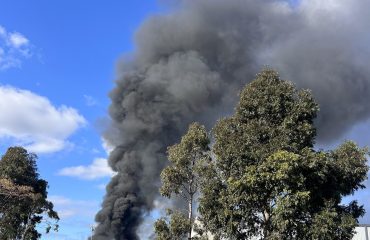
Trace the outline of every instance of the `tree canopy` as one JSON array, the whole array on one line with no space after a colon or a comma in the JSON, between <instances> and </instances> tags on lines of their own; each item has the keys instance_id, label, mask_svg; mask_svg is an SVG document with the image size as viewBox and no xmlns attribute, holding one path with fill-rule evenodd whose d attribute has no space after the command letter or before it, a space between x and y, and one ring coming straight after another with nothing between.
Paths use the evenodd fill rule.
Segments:
<instances>
[{"instance_id":1,"label":"tree canopy","mask_svg":"<svg viewBox=\"0 0 370 240\"><path fill-rule=\"evenodd\" d=\"M218 238L235 239L246 239L253 237L260 239L351 239L358 218L364 214L364 210L356 201L346 204L341 203L342 198L365 186L361 183L367 178L368 169L366 162L367 149L359 148L354 142L346 142L336 149L328 151L314 149L316 132L314 121L319 109L309 90L297 90L291 82L280 79L278 73L268 68L257 75L256 79L245 86L241 93L239 102L233 115L219 120L213 130L214 144L212 149L215 157L205 173L199 201L199 212L204 225Z\"/></svg>"},{"instance_id":2,"label":"tree canopy","mask_svg":"<svg viewBox=\"0 0 370 240\"><path fill-rule=\"evenodd\" d=\"M0 161L0 206L0 237L2 239L38 239L41 235L36 227L39 223L46 226L46 232L49 232L52 228L57 231L58 225L51 222L51 220L59 220L58 214L53 209L53 204L47 200L47 189L48 185L47 181L40 179L37 170L36 161L37 155L29 153L23 147L10 147Z\"/></svg>"},{"instance_id":3,"label":"tree canopy","mask_svg":"<svg viewBox=\"0 0 370 240\"><path fill-rule=\"evenodd\" d=\"M202 231L212 233L215 239L257 239L272 240L285 239L290 240L335 239L348 240L352 238L358 219L365 211L355 200L347 204L342 203L343 198L364 187L363 182L367 177L368 168L367 161L368 149L358 147L354 142L346 141L334 150L318 150L314 148L316 133L314 124L319 108L309 90L297 90L292 82L281 80L277 72L270 69L266 69L257 75L255 80L246 85L242 91L234 114L218 121L212 131L212 145L209 154L208 149L209 142L205 129L198 124L191 125L179 144L170 147L168 153L170 164L161 174L163 185L160 192L167 197L176 194L182 195L193 204L193 194L199 190L198 211ZM197 228L193 221L187 221L182 212L171 211L173 217L169 221L164 218L159 219L155 226L158 239L168 240L185 238L186 229ZM196 188L191 188L193 179L197 180ZM198 236L188 235L188 239L198 239ZM201 234L202 238L207 239L207 234ZM202 157L207 161L199 161Z\"/></svg>"}]
</instances>

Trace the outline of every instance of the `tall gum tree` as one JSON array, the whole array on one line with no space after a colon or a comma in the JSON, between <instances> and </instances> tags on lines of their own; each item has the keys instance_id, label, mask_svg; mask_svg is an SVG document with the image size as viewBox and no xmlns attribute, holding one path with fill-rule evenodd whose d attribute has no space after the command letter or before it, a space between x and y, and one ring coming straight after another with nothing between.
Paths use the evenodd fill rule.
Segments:
<instances>
[{"instance_id":1,"label":"tall gum tree","mask_svg":"<svg viewBox=\"0 0 370 240\"><path fill-rule=\"evenodd\" d=\"M297 90L293 83L280 79L278 73L270 69L266 69L257 75L255 80L245 86L240 95L240 100L232 116L219 120L213 130L214 142L212 149L215 157L202 176L201 195L199 202L199 210L204 226L214 234L216 239L273 239L351 239L359 217L364 214L364 209L355 201L345 204L341 203L342 198L365 186L361 183L367 178L368 168L366 164L367 148L359 148L354 142L345 142L335 150L326 151L314 149L316 130L313 123L319 109L309 90Z\"/></svg>"},{"instance_id":2,"label":"tall gum tree","mask_svg":"<svg viewBox=\"0 0 370 240\"><path fill-rule=\"evenodd\" d=\"M171 218L168 224L164 218L159 219L155 224L155 229L158 240L182 239L187 235L188 240L193 239L192 232L194 228L194 200L199 188L201 176L199 175L204 167L210 160L208 152L209 139L205 127L197 123L194 123L189 126L188 132L182 137L181 142L168 148L168 159L170 163L161 173L162 186L160 189L160 194L170 199L173 195L181 196L187 203L187 216L179 211L169 211Z\"/></svg>"}]
</instances>

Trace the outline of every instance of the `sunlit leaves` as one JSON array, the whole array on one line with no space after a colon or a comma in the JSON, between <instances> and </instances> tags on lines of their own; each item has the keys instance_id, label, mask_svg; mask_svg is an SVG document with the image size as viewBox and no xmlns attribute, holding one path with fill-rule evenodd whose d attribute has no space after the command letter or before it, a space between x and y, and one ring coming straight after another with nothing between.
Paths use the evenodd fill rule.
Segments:
<instances>
[{"instance_id":1,"label":"sunlit leaves","mask_svg":"<svg viewBox=\"0 0 370 240\"><path fill-rule=\"evenodd\" d=\"M368 168L366 164L367 149L362 149L352 142L346 142L334 151L315 151L314 146L316 130L313 123L319 108L308 90L297 90L291 82L281 80L276 72L265 68L256 78L241 91L240 100L233 115L218 121L213 131L215 141L212 150L216 156L203 176L199 209L203 221L208 229L217 236L229 239L247 239L251 237L262 239L350 239L358 219L364 212L362 207L355 202L341 206L341 198L364 186L362 182L366 179Z\"/></svg>"},{"instance_id":2,"label":"sunlit leaves","mask_svg":"<svg viewBox=\"0 0 370 240\"><path fill-rule=\"evenodd\" d=\"M52 230L57 231L59 226L52 221L59 221L58 215L53 209L53 204L47 200L47 189L48 185L46 181L40 178L37 172L36 159L36 155L29 153L24 149L20 147L12 147L7 150L6 154L2 156L0 163L0 239L39 239L41 235L38 231L37 225L45 226L46 232Z\"/></svg>"}]
</instances>

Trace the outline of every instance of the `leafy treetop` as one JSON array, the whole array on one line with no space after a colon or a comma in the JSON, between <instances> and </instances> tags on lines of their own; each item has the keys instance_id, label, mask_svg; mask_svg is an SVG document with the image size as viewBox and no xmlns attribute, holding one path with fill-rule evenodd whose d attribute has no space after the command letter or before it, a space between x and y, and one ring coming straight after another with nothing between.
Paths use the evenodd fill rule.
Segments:
<instances>
[{"instance_id":1,"label":"leafy treetop","mask_svg":"<svg viewBox=\"0 0 370 240\"><path fill-rule=\"evenodd\" d=\"M354 142L345 142L337 149L330 151L317 151L313 148L315 140L316 131L313 123L318 111L318 107L309 91L305 90L298 91L291 82L282 80L276 72L266 68L250 83L242 91L234 115L220 120L213 129L215 142L212 148L215 158L203 174L204 178L202 182L199 209L204 226L214 234L216 238L243 239L254 237L261 239L351 239L359 217L364 214L363 208L355 201L348 204L341 204L342 197L352 193L356 190L364 187L362 183L366 178L368 169L366 162L367 149L359 148Z\"/></svg>"},{"instance_id":2,"label":"leafy treetop","mask_svg":"<svg viewBox=\"0 0 370 240\"><path fill-rule=\"evenodd\" d=\"M37 230L36 225L42 223L46 226L46 231L49 232L52 227L57 231L58 225L50 223L50 220L59 220L58 214L54 211L52 203L47 200L47 189L48 185L47 181L40 179L37 170L36 161L37 155L29 153L23 147L10 147L2 157L0 163L0 177L2 185L0 196L0 202L3 207L0 210L0 239L38 239L41 235ZM15 187L11 191L9 187ZM44 219L46 215L48 218Z\"/></svg>"}]
</instances>

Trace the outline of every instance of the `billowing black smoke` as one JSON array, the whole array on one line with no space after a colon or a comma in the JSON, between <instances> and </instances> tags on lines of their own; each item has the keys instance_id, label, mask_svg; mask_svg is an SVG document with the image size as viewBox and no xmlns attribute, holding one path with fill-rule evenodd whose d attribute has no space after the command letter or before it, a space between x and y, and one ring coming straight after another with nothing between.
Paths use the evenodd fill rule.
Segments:
<instances>
[{"instance_id":1,"label":"billowing black smoke","mask_svg":"<svg viewBox=\"0 0 370 240\"><path fill-rule=\"evenodd\" d=\"M184 0L174 13L149 18L137 32L136 39L137 50L131 59L120 67L115 89L110 94L112 101L109 112L113 123L104 136L115 148L109 158L109 164L118 173L109 183L102 208L96 216L97 226L94 239L122 239L133 240L138 239L137 231L145 213L153 208L153 201L158 195L159 175L166 162L165 153L167 146L179 140L190 122L198 120L209 127L220 117L231 112L239 90L249 80L265 65L276 68L283 78L294 81L300 87L311 88L321 107L320 117L317 123L319 130L319 141L330 141L341 135L353 125L370 117L370 102L368 98L370 91L370 47L370 13L370 1L336 0L305 0L293 7L284 1L262 0Z\"/></svg>"}]
</instances>

